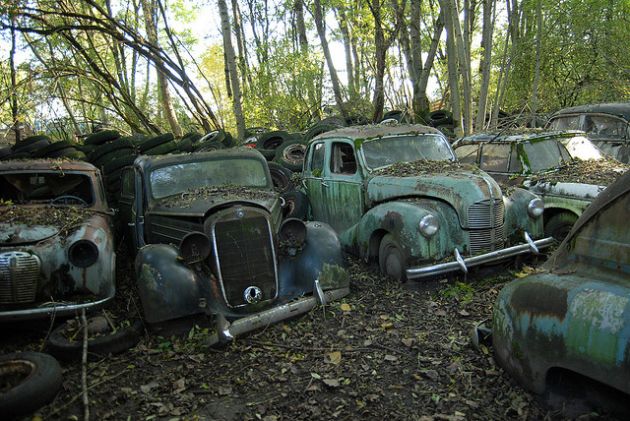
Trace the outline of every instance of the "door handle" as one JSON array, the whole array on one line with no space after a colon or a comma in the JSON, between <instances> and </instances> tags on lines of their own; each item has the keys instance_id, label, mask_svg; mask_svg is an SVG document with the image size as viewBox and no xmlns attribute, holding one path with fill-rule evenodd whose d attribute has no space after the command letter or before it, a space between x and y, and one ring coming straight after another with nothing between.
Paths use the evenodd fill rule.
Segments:
<instances>
[{"instance_id":1,"label":"door handle","mask_svg":"<svg viewBox=\"0 0 630 421\"><path fill-rule=\"evenodd\" d=\"M329 187L329 184L323 181L322 180L321 185L324 187Z\"/></svg>"}]
</instances>

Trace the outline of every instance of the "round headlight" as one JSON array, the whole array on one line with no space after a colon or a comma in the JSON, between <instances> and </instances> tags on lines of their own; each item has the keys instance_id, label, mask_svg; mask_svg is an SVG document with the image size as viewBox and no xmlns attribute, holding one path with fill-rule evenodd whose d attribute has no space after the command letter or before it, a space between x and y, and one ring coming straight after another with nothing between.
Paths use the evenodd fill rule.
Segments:
<instances>
[{"instance_id":1,"label":"round headlight","mask_svg":"<svg viewBox=\"0 0 630 421\"><path fill-rule=\"evenodd\" d=\"M211 247L209 238L204 234L200 232L191 232L182 239L179 248L179 255L186 264L193 264L201 262L207 258L211 252Z\"/></svg>"},{"instance_id":2,"label":"round headlight","mask_svg":"<svg viewBox=\"0 0 630 421\"><path fill-rule=\"evenodd\" d=\"M528 205L528 212L531 217L535 218L539 217L543 214L544 210L544 205L543 201L539 198L535 198L530 201Z\"/></svg>"},{"instance_id":3,"label":"round headlight","mask_svg":"<svg viewBox=\"0 0 630 421\"><path fill-rule=\"evenodd\" d=\"M307 229L305 224L302 220L295 218L287 218L281 225L279 232L279 238L281 242L290 247L301 247L304 243L306 239L307 233Z\"/></svg>"},{"instance_id":4,"label":"round headlight","mask_svg":"<svg viewBox=\"0 0 630 421\"><path fill-rule=\"evenodd\" d=\"M97 261L99 254L97 246L91 241L83 239L84 240L79 240L73 243L68 250L68 259L72 265L81 268L86 268L92 265Z\"/></svg>"},{"instance_id":5,"label":"round headlight","mask_svg":"<svg viewBox=\"0 0 630 421\"><path fill-rule=\"evenodd\" d=\"M419 225L420 230L423 235L429 238L436 234L439 228L439 222L438 218L431 214L428 214L421 219Z\"/></svg>"}]
</instances>

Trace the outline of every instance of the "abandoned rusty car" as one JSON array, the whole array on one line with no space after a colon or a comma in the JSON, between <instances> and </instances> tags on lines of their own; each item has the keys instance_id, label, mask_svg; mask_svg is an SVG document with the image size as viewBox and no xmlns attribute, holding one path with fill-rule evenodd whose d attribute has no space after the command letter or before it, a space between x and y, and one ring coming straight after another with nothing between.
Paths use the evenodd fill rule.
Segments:
<instances>
[{"instance_id":1,"label":"abandoned rusty car","mask_svg":"<svg viewBox=\"0 0 630 421\"><path fill-rule=\"evenodd\" d=\"M495 304L492 327L493 344L497 361L529 390L540 393L545 390L552 375L560 373L574 373L585 378L608 385L625 393L630 393L630 232L627 228L628 211L630 207L630 173L626 173L599 195L578 220L562 244L544 265L535 273L507 284L501 291Z\"/></svg>"},{"instance_id":2,"label":"abandoned rusty car","mask_svg":"<svg viewBox=\"0 0 630 421\"><path fill-rule=\"evenodd\" d=\"M227 341L235 336L308 311L318 303L340 298L349 293L347 274L343 266L340 244L335 232L325 223L282 218L282 200L274 190L266 159L258 152L243 147L232 150L137 158L133 166L123 170L120 206L121 217L129 226L133 247L138 250L135 262L138 287L146 322L153 324L204 313L215 317L218 330L209 342Z\"/></svg>"},{"instance_id":3,"label":"abandoned rusty car","mask_svg":"<svg viewBox=\"0 0 630 421\"><path fill-rule=\"evenodd\" d=\"M536 252L552 243L552 238L543 238L543 201L528 191L516 188L509 195L503 195L499 186L489 175L474 167L456 162L454 153L444 135L436 129L418 125L349 127L324 133L310 141L307 151L303 174L305 190L309 198L314 219L328 222L339 234L342 245L350 252L366 259L378 260L382 273L399 280L426 278L459 271L466 272L470 267L525 253Z\"/></svg>"},{"instance_id":4,"label":"abandoned rusty car","mask_svg":"<svg viewBox=\"0 0 630 421\"><path fill-rule=\"evenodd\" d=\"M562 240L585 209L601 191L627 170L630 166L608 158L592 159L587 160L573 159L564 145L586 140L583 132L567 131L546 131L522 129L517 129L509 132L481 133L467 136L454 143L453 147L460 162L476 164L507 188L514 186L522 187L542 197L545 205L544 219L546 235Z\"/></svg>"},{"instance_id":5,"label":"abandoned rusty car","mask_svg":"<svg viewBox=\"0 0 630 421\"><path fill-rule=\"evenodd\" d=\"M112 213L107 206L100 172L90 163L56 160L1 161L0 171L0 321L46 317L50 315L70 315L83 308L92 309L103 306L115 296L115 257L112 227Z\"/></svg>"}]
</instances>

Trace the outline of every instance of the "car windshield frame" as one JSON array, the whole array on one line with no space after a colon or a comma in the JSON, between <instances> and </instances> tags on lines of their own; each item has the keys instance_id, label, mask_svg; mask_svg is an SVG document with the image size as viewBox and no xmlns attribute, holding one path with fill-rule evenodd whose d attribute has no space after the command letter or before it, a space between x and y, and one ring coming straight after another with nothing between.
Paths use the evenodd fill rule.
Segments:
<instances>
[{"instance_id":1,"label":"car windshield frame","mask_svg":"<svg viewBox=\"0 0 630 421\"><path fill-rule=\"evenodd\" d=\"M179 194L206 187L211 188L225 186L236 186L257 189L270 189L271 183L268 172L261 160L251 157L231 157L229 158L199 160L195 161L175 162L152 168L146 176L146 182L149 193L149 197L154 200L161 200ZM187 177L176 177L178 182L172 183L172 187L168 190L165 183L164 192L156 193L156 186L153 178L162 175L166 176L167 169L178 170L173 172L175 176L181 175L185 167L189 171L196 166L200 168L194 174ZM259 179L259 183L245 183L246 178L239 180L236 176L235 170L238 168L237 164L239 160L243 163L251 162L250 172L242 173L248 177L256 177L254 163L260 165L260 172L257 173ZM200 170L209 170L208 164L217 167L212 169L232 170L233 171L221 176L220 182L216 183L210 182L209 177L215 174L199 174ZM182 182L187 184L181 185Z\"/></svg>"},{"instance_id":2,"label":"car windshield frame","mask_svg":"<svg viewBox=\"0 0 630 421\"><path fill-rule=\"evenodd\" d=\"M521 145L523 149L522 152L527 159L527 163L522 167L531 173L537 173L561 167L570 163L570 155L562 143L556 138L548 138L530 142L523 142ZM536 156L532 156L533 148L537 148L536 152L540 152L545 144L552 144L556 149L558 161L549 165L547 161L543 167L537 164L548 158L549 154L554 148L546 148L543 153L537 153ZM565 149L566 157L562 154L562 149ZM569 161L565 158L569 157Z\"/></svg>"},{"instance_id":3,"label":"car windshield frame","mask_svg":"<svg viewBox=\"0 0 630 421\"><path fill-rule=\"evenodd\" d=\"M42 178L45 176L55 176L66 181L71 177L75 176L83 180L69 189L53 196L55 197L68 196L76 196L83 200L87 204L77 203L63 203L65 202L54 203L55 206L76 206L81 205L90 208L95 206L100 199L94 186L95 181L91 174L82 171L64 170L65 171L38 169L36 170L28 170L6 171L0 172L0 177L4 177L13 175L21 177L38 178ZM41 199L33 198L16 201L4 199L0 194L0 201L5 202L22 205L33 205L52 204L55 198L47 199ZM85 184L85 195L69 194L70 189L76 188L80 184ZM38 184L45 185L46 182L34 180ZM16 190L20 190L17 187L13 186ZM7 183L12 184L8 179ZM35 191L30 192L32 195ZM86 200L89 196L90 200Z\"/></svg>"},{"instance_id":4,"label":"car windshield frame","mask_svg":"<svg viewBox=\"0 0 630 421\"><path fill-rule=\"evenodd\" d=\"M420 160L443 161L455 162L457 158L446 138L441 135L434 133L417 134L407 134L386 136L370 139L363 142L360 149L360 154L368 171L372 171L402 162L412 162ZM429 137L441 142L441 146L436 143L433 145L437 147L443 146L448 151L450 156L439 159L430 159L425 156L427 155L409 157L408 159L396 159L390 162L383 162L375 166L376 161L370 159L366 153L366 146L368 151L372 145L388 142L388 148L382 148L381 152L386 151L396 151L397 149L392 148L394 142L398 142L407 141L407 146L412 146L408 143L414 139L421 139L420 142L426 144ZM403 150L408 152L412 149L408 148L397 148ZM428 150L424 152L430 152Z\"/></svg>"}]
</instances>

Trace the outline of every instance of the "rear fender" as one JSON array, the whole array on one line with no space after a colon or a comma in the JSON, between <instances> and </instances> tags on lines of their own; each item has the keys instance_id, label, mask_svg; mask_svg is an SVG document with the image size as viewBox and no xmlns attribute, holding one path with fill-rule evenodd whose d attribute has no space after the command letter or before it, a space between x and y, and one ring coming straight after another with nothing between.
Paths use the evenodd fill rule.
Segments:
<instances>
[{"instance_id":1,"label":"rear fender","mask_svg":"<svg viewBox=\"0 0 630 421\"><path fill-rule=\"evenodd\" d=\"M145 319L150 323L155 323L200 313L204 311L201 305L203 279L195 272L178 260L178 251L174 246L161 244L152 244L139 249L135 262L136 276Z\"/></svg>"}]
</instances>

